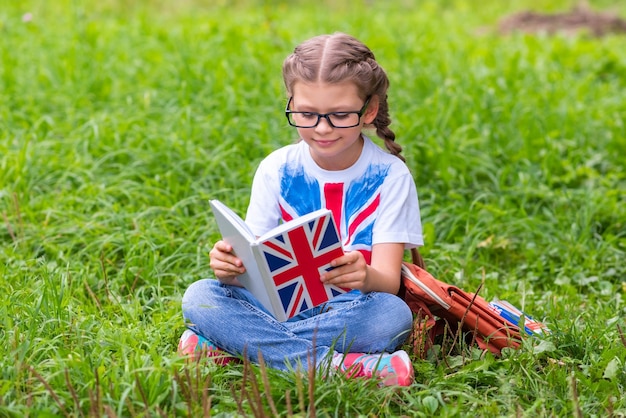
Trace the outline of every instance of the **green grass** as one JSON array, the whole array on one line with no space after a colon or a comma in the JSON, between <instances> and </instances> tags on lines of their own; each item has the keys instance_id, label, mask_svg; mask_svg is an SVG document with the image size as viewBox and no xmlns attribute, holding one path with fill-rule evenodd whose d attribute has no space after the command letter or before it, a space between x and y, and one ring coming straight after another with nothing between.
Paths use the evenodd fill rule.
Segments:
<instances>
[{"instance_id":1,"label":"green grass","mask_svg":"<svg viewBox=\"0 0 626 418\"><path fill-rule=\"evenodd\" d=\"M499 36L491 28L506 14L528 8L551 12L570 8L566 0L487 2L478 8L473 1L234 2L47 1L9 2L0 9L0 293L0 416L129 416L226 414L350 416L626 416L626 253L626 54L623 37ZM472 292L484 281L482 296L505 298L548 323L554 333L496 358L467 347L451 353L434 350L426 360L415 358L416 384L405 390L377 389L372 382L304 376L244 365L221 368L206 363L188 365L174 353L184 326L179 306L183 291L193 281L210 275L207 252L219 235L209 212L207 199L220 198L243 214L254 169L264 154L295 139L282 114L285 98L280 75L281 62L297 43L317 33L346 31L368 43L390 75L392 123L418 186L426 235L425 258L433 275ZM625 6L597 0L592 7L615 9L625 18Z\"/></svg>"}]
</instances>

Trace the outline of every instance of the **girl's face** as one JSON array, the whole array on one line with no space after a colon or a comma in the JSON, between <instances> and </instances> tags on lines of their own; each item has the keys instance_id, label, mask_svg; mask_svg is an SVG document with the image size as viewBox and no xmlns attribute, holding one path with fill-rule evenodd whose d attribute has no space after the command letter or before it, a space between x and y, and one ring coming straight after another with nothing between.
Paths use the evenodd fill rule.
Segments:
<instances>
[{"instance_id":1,"label":"girl's face","mask_svg":"<svg viewBox=\"0 0 626 418\"><path fill-rule=\"evenodd\" d=\"M364 124L372 123L378 111L378 98L373 96L358 125L350 128L335 128L329 124L326 118L321 118L317 126L312 128L297 128L299 135L309 146L312 159L322 168L328 170L340 170L348 168L358 160L363 146L361 131ZM314 112L322 114L345 111L357 111L363 107L365 101L358 94L357 86L351 82L333 84L323 83L310 83L296 82L293 88L291 110L303 112Z\"/></svg>"}]
</instances>

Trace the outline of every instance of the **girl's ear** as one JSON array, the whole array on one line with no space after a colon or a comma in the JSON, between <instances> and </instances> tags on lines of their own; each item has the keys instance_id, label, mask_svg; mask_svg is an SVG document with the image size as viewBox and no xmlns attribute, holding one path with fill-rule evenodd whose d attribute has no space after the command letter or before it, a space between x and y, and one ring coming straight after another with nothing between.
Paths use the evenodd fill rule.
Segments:
<instances>
[{"instance_id":1,"label":"girl's ear","mask_svg":"<svg viewBox=\"0 0 626 418\"><path fill-rule=\"evenodd\" d=\"M370 100L367 108L362 118L365 125L366 124L372 124L375 119L378 113L379 105L379 98L377 95L373 95Z\"/></svg>"}]
</instances>

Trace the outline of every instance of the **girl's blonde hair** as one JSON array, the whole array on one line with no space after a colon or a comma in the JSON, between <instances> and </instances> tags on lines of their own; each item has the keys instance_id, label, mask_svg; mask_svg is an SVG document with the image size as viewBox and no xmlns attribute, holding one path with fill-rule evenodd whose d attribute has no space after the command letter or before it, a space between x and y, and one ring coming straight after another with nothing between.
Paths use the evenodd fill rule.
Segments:
<instances>
[{"instance_id":1,"label":"girl's blonde hair","mask_svg":"<svg viewBox=\"0 0 626 418\"><path fill-rule=\"evenodd\" d=\"M379 107L378 112L372 124L376 129L376 135L383 139L386 147L391 153L404 161L401 155L402 147L395 142L395 134L389 127L391 122L388 109L387 92L389 85L389 80L383 68L379 66L372 51L364 44L352 36L342 33L335 33L331 35L320 35L303 42L295 48L293 53L286 58L283 64L283 78L288 94L292 95L294 84L299 81L311 83L315 82L338 83L349 81L355 83L363 100L368 97L376 95L379 100Z\"/></svg>"}]
</instances>

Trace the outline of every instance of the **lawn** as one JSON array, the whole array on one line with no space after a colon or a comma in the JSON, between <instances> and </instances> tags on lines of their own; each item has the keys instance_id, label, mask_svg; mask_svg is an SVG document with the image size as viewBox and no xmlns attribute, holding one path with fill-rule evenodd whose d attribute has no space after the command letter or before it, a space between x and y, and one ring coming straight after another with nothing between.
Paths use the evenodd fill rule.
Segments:
<instances>
[{"instance_id":1,"label":"lawn","mask_svg":"<svg viewBox=\"0 0 626 418\"><path fill-rule=\"evenodd\" d=\"M0 399L0 416L195 416L206 415L357 416L626 416L626 52L625 35L501 34L496 30L500 18L522 10L552 13L569 9L575 3L562 0L473 1L260 1L44 1L4 2L0 10L0 288ZM479 288L484 299L505 298L547 324L553 332L544 338L527 338L521 348L496 357L470 347L436 346L425 359L413 358L417 381L407 389L379 389L372 381L284 373L249 364L220 367L208 362L189 364L175 354L184 325L179 302L187 285L210 275L208 251L219 236L207 203L215 197L244 214L254 168L267 153L296 139L282 112L286 101L280 73L281 62L297 43L319 33L346 31L369 44L392 81L389 97L394 130L418 186L426 243L422 251L431 274L471 292ZM626 19L626 7L619 2L589 1L594 10L610 9Z\"/></svg>"}]
</instances>

